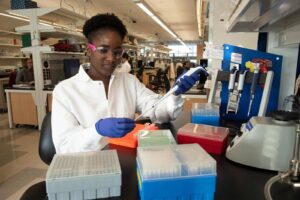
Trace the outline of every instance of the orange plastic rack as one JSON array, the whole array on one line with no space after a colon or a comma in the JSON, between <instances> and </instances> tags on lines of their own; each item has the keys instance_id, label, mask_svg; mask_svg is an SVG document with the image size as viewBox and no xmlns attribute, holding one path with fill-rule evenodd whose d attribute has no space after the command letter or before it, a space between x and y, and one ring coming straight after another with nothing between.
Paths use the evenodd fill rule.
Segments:
<instances>
[{"instance_id":1,"label":"orange plastic rack","mask_svg":"<svg viewBox=\"0 0 300 200\"><path fill-rule=\"evenodd\" d=\"M158 130L158 127L153 124L136 124L136 127L129 133L124 136L125 137L119 138L110 138L109 141L110 144L118 145L127 147L132 148L137 148L138 144L137 136L138 132L138 131L143 130Z\"/></svg>"}]
</instances>

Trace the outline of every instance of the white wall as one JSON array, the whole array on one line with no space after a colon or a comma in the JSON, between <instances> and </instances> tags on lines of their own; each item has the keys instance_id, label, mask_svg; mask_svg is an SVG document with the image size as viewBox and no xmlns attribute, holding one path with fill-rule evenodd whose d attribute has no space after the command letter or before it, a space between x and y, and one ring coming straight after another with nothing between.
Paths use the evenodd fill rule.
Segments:
<instances>
[{"instance_id":1,"label":"white wall","mask_svg":"<svg viewBox=\"0 0 300 200\"><path fill-rule=\"evenodd\" d=\"M282 33L284 32L279 33L271 32L273 33L269 33L268 40L268 47L267 51L270 53L278 54L283 56L282 67L281 76L281 80L279 97L279 101L278 108L282 108L283 102L285 97L290 95L294 93L295 79L297 67L298 52L298 48L299 44L295 43L294 45L286 46L285 47L279 46L280 35L284 34ZM298 37L300 38L300 34Z\"/></svg>"},{"instance_id":2,"label":"white wall","mask_svg":"<svg viewBox=\"0 0 300 200\"><path fill-rule=\"evenodd\" d=\"M226 28L227 20L230 14L230 0L210 0L209 23L209 42L215 44L213 45L218 45L222 46L224 44L230 44L256 50L257 48L258 32L248 33L227 33ZM217 67L221 67L221 61L217 60L210 61L210 66ZM224 19L224 21L220 21L220 19Z\"/></svg>"}]
</instances>

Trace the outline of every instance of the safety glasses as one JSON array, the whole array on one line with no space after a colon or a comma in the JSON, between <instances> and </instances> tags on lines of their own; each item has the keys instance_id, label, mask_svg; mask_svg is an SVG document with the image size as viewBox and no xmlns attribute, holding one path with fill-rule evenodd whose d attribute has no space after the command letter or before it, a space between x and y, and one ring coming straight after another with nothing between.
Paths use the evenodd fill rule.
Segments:
<instances>
[{"instance_id":1,"label":"safety glasses","mask_svg":"<svg viewBox=\"0 0 300 200\"><path fill-rule=\"evenodd\" d=\"M107 56L110 51L116 58L118 58L122 57L123 53L124 53L124 49L122 48L111 49L111 48L104 46L97 47L94 45L90 43L89 42L87 48L91 49L93 52L97 52L101 55L103 56Z\"/></svg>"}]
</instances>

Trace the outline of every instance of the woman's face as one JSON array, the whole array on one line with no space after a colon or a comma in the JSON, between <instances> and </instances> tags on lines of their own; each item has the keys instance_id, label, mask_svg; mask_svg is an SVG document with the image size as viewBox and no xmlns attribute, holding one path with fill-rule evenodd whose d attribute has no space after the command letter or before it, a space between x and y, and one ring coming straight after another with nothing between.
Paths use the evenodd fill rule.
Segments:
<instances>
[{"instance_id":1,"label":"woman's face","mask_svg":"<svg viewBox=\"0 0 300 200\"><path fill-rule=\"evenodd\" d=\"M96 75L100 77L110 77L111 75L114 71L117 65L120 64L122 57L122 38L117 32L109 30L102 30L104 31L99 31L93 39L92 44L98 49L95 51L88 49L88 56L90 57L91 67L94 72L96 72Z\"/></svg>"},{"instance_id":2,"label":"woman's face","mask_svg":"<svg viewBox=\"0 0 300 200\"><path fill-rule=\"evenodd\" d=\"M27 67L28 69L32 69L33 68L33 64L32 59L27 59Z\"/></svg>"}]
</instances>

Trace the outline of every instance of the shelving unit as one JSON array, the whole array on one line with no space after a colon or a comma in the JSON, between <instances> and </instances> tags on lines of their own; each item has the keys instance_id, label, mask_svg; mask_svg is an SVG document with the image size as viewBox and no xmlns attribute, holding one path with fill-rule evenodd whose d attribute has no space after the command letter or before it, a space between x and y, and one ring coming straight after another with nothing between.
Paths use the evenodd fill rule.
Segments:
<instances>
[{"instance_id":1,"label":"shelving unit","mask_svg":"<svg viewBox=\"0 0 300 200\"><path fill-rule=\"evenodd\" d=\"M22 52L31 53L33 60L35 83L35 90L30 92L34 98L37 111L37 116L39 128L46 113L46 105L47 94L43 91L44 87L43 70L42 66L45 59L56 59L60 56L60 59L65 58L84 57L84 53L80 52L56 52L48 45L41 46L41 36L44 38L50 37L55 38L70 38L81 41L83 43L84 39L83 34L77 31L83 24L87 17L62 8L36 8L32 9L9 10L8 13L21 16L26 19L29 19L29 25L22 26L16 28L16 31L22 33L30 33L32 47L21 48ZM11 128L14 123L10 123Z\"/></svg>"},{"instance_id":2,"label":"shelving unit","mask_svg":"<svg viewBox=\"0 0 300 200\"><path fill-rule=\"evenodd\" d=\"M14 47L21 48L22 46L23 45L18 45L10 44L0 43L0 47Z\"/></svg>"},{"instance_id":3,"label":"shelving unit","mask_svg":"<svg viewBox=\"0 0 300 200\"><path fill-rule=\"evenodd\" d=\"M42 53L47 54L54 54L69 55L79 55L83 56L86 54L82 52L67 52L53 51L46 52L48 51Z\"/></svg>"},{"instance_id":4,"label":"shelving unit","mask_svg":"<svg viewBox=\"0 0 300 200\"><path fill-rule=\"evenodd\" d=\"M21 52L21 46L22 48L21 41L21 34L15 33L17 32L13 32L2 30L0 30L0 70L5 71L10 71L22 66L22 59L26 59Z\"/></svg>"},{"instance_id":5,"label":"shelving unit","mask_svg":"<svg viewBox=\"0 0 300 200\"><path fill-rule=\"evenodd\" d=\"M155 61L160 59L166 61L166 60L170 60L169 53L172 50L167 47L159 44L160 45L154 45L148 46L150 45L144 45L143 47L144 51L143 58L144 63L154 62Z\"/></svg>"},{"instance_id":6,"label":"shelving unit","mask_svg":"<svg viewBox=\"0 0 300 200\"><path fill-rule=\"evenodd\" d=\"M7 56L0 56L0 59L13 59L18 60L22 59L26 59L29 57L21 57Z\"/></svg>"},{"instance_id":7,"label":"shelving unit","mask_svg":"<svg viewBox=\"0 0 300 200\"><path fill-rule=\"evenodd\" d=\"M26 59L21 52L21 35L15 32L12 32L4 30L0 30L0 70L4 76L0 78L0 110L4 112L7 108L7 104L5 100L5 97L4 86L8 84L9 82L9 72L10 72L22 66L22 59Z\"/></svg>"},{"instance_id":8,"label":"shelving unit","mask_svg":"<svg viewBox=\"0 0 300 200\"><path fill-rule=\"evenodd\" d=\"M169 56L169 52L172 50L167 47L163 45L151 45L153 46L146 47L145 50L145 55L146 53L145 57L149 57L151 59L170 59Z\"/></svg>"}]
</instances>

